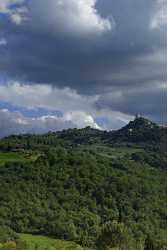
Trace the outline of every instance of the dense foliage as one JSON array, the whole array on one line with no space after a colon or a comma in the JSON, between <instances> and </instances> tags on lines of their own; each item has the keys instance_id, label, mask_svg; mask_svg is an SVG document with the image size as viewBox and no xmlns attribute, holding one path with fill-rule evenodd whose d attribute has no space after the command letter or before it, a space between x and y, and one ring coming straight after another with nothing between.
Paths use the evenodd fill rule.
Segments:
<instances>
[{"instance_id":1,"label":"dense foliage","mask_svg":"<svg viewBox=\"0 0 167 250\"><path fill-rule=\"evenodd\" d=\"M91 246L94 242L102 224L108 221L116 220L124 222L127 226L131 228L135 237L143 237L147 233L154 234L166 230L167 222L167 198L166 194L167 186L167 172L163 170L152 169L145 165L130 160L112 160L108 158L103 158L93 154L92 153L59 149L40 157L33 163L8 163L3 167L0 168L0 222L18 232L28 232L37 234L45 234L60 238L71 240Z\"/></svg>"},{"instance_id":2,"label":"dense foliage","mask_svg":"<svg viewBox=\"0 0 167 250\"><path fill-rule=\"evenodd\" d=\"M165 149L157 147L150 148L147 139L145 145L136 142L127 145L126 131L134 132L127 126L124 130L124 140L122 140L123 130L119 131L119 139L111 144L105 141L107 132L97 132L91 129L63 131L62 133L50 133L46 135L33 136L13 136L0 141L1 152L14 152L24 156L23 159L29 156L30 160L10 161L3 159L3 163L0 167L0 229L0 236L4 234L4 240L0 239L1 243L8 239L15 241L15 236L14 232L47 235L56 238L74 241L83 247L88 246L100 249L114 249L139 250L143 249L152 250L167 249L167 155ZM141 130L141 126L130 124L136 133ZM156 130L156 125L145 124ZM124 142L127 147L121 148Z\"/></svg>"}]
</instances>

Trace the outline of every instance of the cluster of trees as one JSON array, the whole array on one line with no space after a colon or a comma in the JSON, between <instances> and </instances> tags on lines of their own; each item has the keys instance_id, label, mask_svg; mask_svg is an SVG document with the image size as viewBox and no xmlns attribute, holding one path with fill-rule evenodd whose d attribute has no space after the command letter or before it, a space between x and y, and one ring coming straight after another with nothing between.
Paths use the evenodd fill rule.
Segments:
<instances>
[{"instance_id":1,"label":"cluster of trees","mask_svg":"<svg viewBox=\"0 0 167 250\"><path fill-rule=\"evenodd\" d=\"M144 152L136 152L131 155L132 159L135 161L146 164L146 163L150 166L157 169L167 169L167 154L166 152L160 153L162 152L156 152L144 151L146 152L142 151Z\"/></svg>"},{"instance_id":2,"label":"cluster of trees","mask_svg":"<svg viewBox=\"0 0 167 250\"><path fill-rule=\"evenodd\" d=\"M102 131L88 127L87 127L83 129L74 129L62 130L64 131L54 133L50 132L48 134L40 135L24 134L26 135L13 135L3 139L4 140L0 140L0 150L6 152L7 150L7 152L11 150L18 150L27 149L25 150L34 149L38 149L42 150L47 148L47 146L50 147L58 147L56 146L68 147L82 145L88 145L96 143L103 143L108 136L108 132L106 131Z\"/></svg>"},{"instance_id":3,"label":"cluster of trees","mask_svg":"<svg viewBox=\"0 0 167 250\"><path fill-rule=\"evenodd\" d=\"M160 250L165 249L162 243L154 240L148 236L143 240L135 241L130 231L123 223L119 223L115 221L111 222L108 222L103 225L102 226L98 235L95 242L94 249L99 250ZM31 242L23 241L17 236L15 234L11 235L11 230L4 228L4 231L1 230L0 235L1 238L0 243L0 250L40 250L44 247L38 243L32 246ZM68 244L66 247L60 240L51 245L45 248L45 250L86 250L86 248L80 245L74 244ZM8 241L6 237L8 233ZM3 237L5 233L5 237Z\"/></svg>"},{"instance_id":4,"label":"cluster of trees","mask_svg":"<svg viewBox=\"0 0 167 250\"><path fill-rule=\"evenodd\" d=\"M128 228L122 223L119 223L115 221L111 222L109 222L105 224L104 224L98 237L96 243L96 249L99 250L149 250L160 250L165 249L167 248L163 248L162 244L153 240L150 236L146 236L144 240L139 240L135 241L132 237L132 235Z\"/></svg>"},{"instance_id":5,"label":"cluster of trees","mask_svg":"<svg viewBox=\"0 0 167 250\"><path fill-rule=\"evenodd\" d=\"M110 158L100 156L84 150L57 148L47 151L33 163L8 163L4 166L0 168L0 225L8 227L18 233L27 233L47 235L60 239L71 240L83 246L90 246L95 247L96 240L101 231L102 225L110 221L117 221L124 224L130 231L131 238L135 241L130 241L134 247L135 242L145 241L146 235L151 235L158 242L163 242L163 247L165 247L165 238L167 226L167 173L165 169L159 170L148 166L148 163L140 162L126 159L114 160Z\"/></svg>"}]
</instances>

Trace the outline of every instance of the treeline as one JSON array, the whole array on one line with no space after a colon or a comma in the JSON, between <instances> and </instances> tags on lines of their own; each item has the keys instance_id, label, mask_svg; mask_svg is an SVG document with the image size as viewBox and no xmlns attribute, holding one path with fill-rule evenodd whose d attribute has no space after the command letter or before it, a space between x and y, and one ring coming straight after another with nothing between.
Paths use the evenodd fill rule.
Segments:
<instances>
[{"instance_id":1,"label":"treeline","mask_svg":"<svg viewBox=\"0 0 167 250\"><path fill-rule=\"evenodd\" d=\"M162 241L157 241L149 236L146 236L144 240L142 239L135 240L132 236L130 231L123 223L119 223L115 221L111 222L108 222L101 226L101 228L97 236L93 249L99 250L136 250L158 250L167 249ZM41 249L50 250L88 250L88 248L83 246L83 242L79 245L72 242L67 242L50 239L46 238L44 243L37 239L34 243L33 238L35 236L30 235L29 239L24 239L15 233L7 227L0 227L0 249L3 250L43 250ZM48 240L51 242L48 244Z\"/></svg>"},{"instance_id":2,"label":"treeline","mask_svg":"<svg viewBox=\"0 0 167 250\"><path fill-rule=\"evenodd\" d=\"M145 248L145 242L154 240L151 244L158 248L158 243L162 250L166 248L167 241L166 237L167 229L167 174L166 170L160 170L155 168L143 160L135 158L116 160L100 156L90 151L77 149L73 150L62 148L56 149L46 150L44 154L33 163L8 163L4 166L0 168L0 223L1 227L7 227L18 233L28 233L46 235L56 238L74 241L83 247L88 246L93 247L97 246L97 242L105 242L105 240L111 232L101 235L104 225L112 225L106 230L112 230L113 223L117 222L119 226L115 225L118 233L121 230L120 225L124 225L128 232L128 237L130 237L128 249L136 250ZM106 249L113 247L106 244ZM117 249L123 249L121 244ZM142 248L138 247L142 244Z\"/></svg>"},{"instance_id":3,"label":"treeline","mask_svg":"<svg viewBox=\"0 0 167 250\"><path fill-rule=\"evenodd\" d=\"M17 150L26 149L24 150L33 149L37 149L42 150L42 149L47 147L47 146L51 147L55 147L59 146L66 147L82 145L88 145L98 143L104 143L106 139L108 136L108 132L106 131L102 131L88 127L87 127L83 129L72 129L64 130L60 132L50 132L46 134L40 135L27 134L23 135L13 135L0 140L0 150L6 152L10 151L11 150Z\"/></svg>"},{"instance_id":4,"label":"treeline","mask_svg":"<svg viewBox=\"0 0 167 250\"><path fill-rule=\"evenodd\" d=\"M41 147L52 146L50 147L61 146L66 147L82 145L89 145L98 144L118 146L122 145L131 147L138 146L144 148L148 148L152 150L167 150L167 128L158 125L146 119L141 117L142 118L137 118L121 129L116 131L102 131L88 127L81 129L71 129L65 130L58 132L52 133L52 132L42 135L25 135L11 136L0 141L0 149L1 151L17 149L34 149Z\"/></svg>"}]
</instances>

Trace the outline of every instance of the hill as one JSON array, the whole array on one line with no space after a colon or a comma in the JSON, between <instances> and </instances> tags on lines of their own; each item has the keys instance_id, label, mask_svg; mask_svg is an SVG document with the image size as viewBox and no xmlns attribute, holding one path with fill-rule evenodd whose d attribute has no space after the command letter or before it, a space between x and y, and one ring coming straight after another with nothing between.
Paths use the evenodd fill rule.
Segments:
<instances>
[{"instance_id":1,"label":"hill","mask_svg":"<svg viewBox=\"0 0 167 250\"><path fill-rule=\"evenodd\" d=\"M124 142L141 144L151 144L153 145L157 143L159 144L163 144L167 143L167 128L165 127L160 126L144 118L140 117L141 118L137 118L133 121L132 121L127 125L121 129L112 133L112 140L114 140L114 142Z\"/></svg>"},{"instance_id":2,"label":"hill","mask_svg":"<svg viewBox=\"0 0 167 250\"><path fill-rule=\"evenodd\" d=\"M127 228L126 235L128 234L128 249L136 250L143 249L151 237L157 246L154 250L167 249L167 164L166 139L167 129L159 126L144 118L137 118L122 129L110 132L96 130L88 127L84 129L74 129L42 135L29 135L11 136L0 141L0 162L2 162L0 169L0 228L7 228L7 234L12 235L10 231L23 234L41 235L63 240L72 241L80 245L94 248L101 245L99 239L103 250L109 249L104 247L103 240L106 244L106 237L100 236L106 229L113 233L113 227L118 236L122 232L123 224ZM125 234L122 239L126 239Z\"/></svg>"},{"instance_id":3,"label":"hill","mask_svg":"<svg viewBox=\"0 0 167 250\"><path fill-rule=\"evenodd\" d=\"M139 117L132 121L127 125L121 129L116 131L103 131L95 129L88 127L81 129L70 129L57 132L51 132L47 134L43 135L27 135L11 136L0 140L0 148L2 151L7 149L14 148L15 150L32 148L36 148L40 146L44 146L49 145L54 147L59 145L67 147L68 146L93 145L95 144L112 145L116 146L123 145L134 146L135 144L139 146L140 144L142 147L147 146L162 147L166 147L167 141L167 128L159 125L148 120L142 117Z\"/></svg>"}]
</instances>

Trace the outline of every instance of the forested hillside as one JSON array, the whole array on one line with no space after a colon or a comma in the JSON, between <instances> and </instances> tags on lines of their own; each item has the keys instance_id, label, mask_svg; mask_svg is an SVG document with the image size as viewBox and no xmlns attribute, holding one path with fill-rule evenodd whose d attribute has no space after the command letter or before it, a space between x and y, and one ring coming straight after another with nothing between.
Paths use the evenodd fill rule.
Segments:
<instances>
[{"instance_id":1,"label":"forested hillside","mask_svg":"<svg viewBox=\"0 0 167 250\"><path fill-rule=\"evenodd\" d=\"M13 136L0 140L0 148L1 152L0 159L0 242L4 243L9 240L16 241L20 233L48 236L57 239L72 241L84 248L87 247L100 249L153 250L167 249L167 153L165 149L167 130L143 118L139 118L119 131L108 132L95 130L88 127L81 130L77 129L43 135L33 135Z\"/></svg>"},{"instance_id":2,"label":"forested hillside","mask_svg":"<svg viewBox=\"0 0 167 250\"><path fill-rule=\"evenodd\" d=\"M0 147L1 151L7 151L13 149L30 149L39 148L39 146L45 147L46 145L53 146L72 146L89 145L93 145L97 144L111 146L118 146L122 145L127 146L141 146L145 148L148 147L152 149L166 149L167 141L167 128L156 124L147 119L141 117L137 118L121 129L116 131L103 131L87 127L83 129L71 129L65 130L58 132L50 132L46 134L42 135L35 135L30 134L24 135L14 135L1 140L0 141Z\"/></svg>"}]
</instances>

